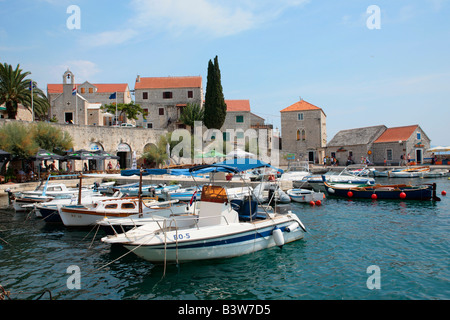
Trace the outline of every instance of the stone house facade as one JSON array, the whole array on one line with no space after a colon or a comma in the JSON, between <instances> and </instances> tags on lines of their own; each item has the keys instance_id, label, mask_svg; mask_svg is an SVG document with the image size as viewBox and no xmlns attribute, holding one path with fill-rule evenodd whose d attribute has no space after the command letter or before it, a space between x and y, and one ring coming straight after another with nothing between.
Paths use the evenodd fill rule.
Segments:
<instances>
[{"instance_id":1,"label":"stone house facade","mask_svg":"<svg viewBox=\"0 0 450 320\"><path fill-rule=\"evenodd\" d=\"M324 156L327 139L326 130L326 115L322 109L302 99L301 100L286 108L280 111L281 115L282 152L291 160L297 160L308 161L311 163L321 163Z\"/></svg>"},{"instance_id":2,"label":"stone house facade","mask_svg":"<svg viewBox=\"0 0 450 320\"><path fill-rule=\"evenodd\" d=\"M88 125L107 126L115 124L115 114L103 112L100 108L103 105L116 103L131 103L131 95L128 84L124 83L120 84L92 84L87 81L81 84L76 84L74 75L69 69L63 74L63 84L48 84L47 89L47 96L50 102L50 106L49 114L50 118L55 117L59 123L70 123L82 125ZM118 123L127 122L124 115L118 121ZM115 98L111 97L115 94Z\"/></svg>"},{"instance_id":3,"label":"stone house facade","mask_svg":"<svg viewBox=\"0 0 450 320\"><path fill-rule=\"evenodd\" d=\"M419 125L411 125L409 126L395 127L386 129L381 136L376 139L373 143L372 152L373 150L373 163L381 165L383 164L386 159L386 165L398 165L405 164L409 158L411 163L420 164L426 163L426 150L430 148L431 140L422 129Z\"/></svg>"},{"instance_id":4,"label":"stone house facade","mask_svg":"<svg viewBox=\"0 0 450 320\"><path fill-rule=\"evenodd\" d=\"M387 128L383 125L375 126L343 130L339 131L331 140L327 145L326 154L327 157L336 159L339 165L346 165L352 163L361 163L362 158L366 159L368 156L371 163L373 160L372 154L374 141L383 134Z\"/></svg>"},{"instance_id":5,"label":"stone house facade","mask_svg":"<svg viewBox=\"0 0 450 320\"><path fill-rule=\"evenodd\" d=\"M144 109L145 119L141 115L136 122L136 126L152 129L162 129L171 131L178 128L185 128L185 125L180 122L179 119L183 109L188 103L202 105L203 99L202 76L180 77L143 77L137 76L135 87L135 102Z\"/></svg>"}]
</instances>

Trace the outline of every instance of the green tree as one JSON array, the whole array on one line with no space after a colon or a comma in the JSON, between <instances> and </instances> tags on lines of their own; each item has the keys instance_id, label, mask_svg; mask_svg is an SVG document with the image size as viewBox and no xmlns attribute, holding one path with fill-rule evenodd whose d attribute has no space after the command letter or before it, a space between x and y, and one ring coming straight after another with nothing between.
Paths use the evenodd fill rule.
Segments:
<instances>
[{"instance_id":1,"label":"green tree","mask_svg":"<svg viewBox=\"0 0 450 320\"><path fill-rule=\"evenodd\" d=\"M47 123L42 122L32 125L26 125L20 122L10 122L0 128L0 149L4 150L10 153L14 156L22 159L26 159L36 154L39 148L45 149L52 152L62 155L64 151L73 147L72 137L66 132L57 127Z\"/></svg>"},{"instance_id":2,"label":"green tree","mask_svg":"<svg viewBox=\"0 0 450 320\"><path fill-rule=\"evenodd\" d=\"M122 114L125 114L127 119L130 119L137 120L139 114L142 114L144 119L145 119L144 111L140 106L139 104L135 104L134 102L131 102L126 104L124 103L118 103L117 106L117 111L119 112L118 117L122 116ZM116 105L114 104L107 104L109 105L105 105L101 106L101 109L108 113L115 114L116 110Z\"/></svg>"},{"instance_id":3,"label":"green tree","mask_svg":"<svg viewBox=\"0 0 450 320\"><path fill-rule=\"evenodd\" d=\"M18 122L11 122L6 124L0 128L0 149L4 150L8 152L13 156L24 159L28 158L33 155L38 151L39 147L35 140L33 135L30 132L28 127L22 123Z\"/></svg>"},{"instance_id":4,"label":"green tree","mask_svg":"<svg viewBox=\"0 0 450 320\"><path fill-rule=\"evenodd\" d=\"M33 85L33 109L35 110L35 114L39 117L45 116L49 107L49 102L43 91L36 87L36 83L26 78L26 77L32 73L23 71L18 64L14 70L8 63L0 64L0 104L5 104L6 109L9 119L15 119L17 114L19 103L29 110L32 111L31 86L31 82Z\"/></svg>"},{"instance_id":5,"label":"green tree","mask_svg":"<svg viewBox=\"0 0 450 320\"><path fill-rule=\"evenodd\" d=\"M152 145L147 149L144 150L143 158L149 162L154 164L158 167L164 164L170 157L170 153L174 147L178 144L178 141L172 141L171 136L171 132L160 136L156 145Z\"/></svg>"},{"instance_id":6,"label":"green tree","mask_svg":"<svg viewBox=\"0 0 450 320\"><path fill-rule=\"evenodd\" d=\"M214 60L214 64L210 59L208 65L207 86L205 96L204 117L204 121L205 126L209 129L213 128L217 129L221 129L226 117L227 109L223 93L223 89L221 83L221 75L217 55Z\"/></svg>"},{"instance_id":7,"label":"green tree","mask_svg":"<svg viewBox=\"0 0 450 320\"><path fill-rule=\"evenodd\" d=\"M60 129L58 127L45 122L39 122L31 128L31 134L38 145L41 148L60 155L63 155L65 151L71 149L73 146L73 140L69 133Z\"/></svg>"},{"instance_id":8,"label":"green tree","mask_svg":"<svg viewBox=\"0 0 450 320\"><path fill-rule=\"evenodd\" d=\"M191 128L191 134L195 133L194 132L194 125L195 121L203 121L204 115L204 110L197 104L192 104L188 103L186 107L183 110L180 116L180 121Z\"/></svg>"}]
</instances>

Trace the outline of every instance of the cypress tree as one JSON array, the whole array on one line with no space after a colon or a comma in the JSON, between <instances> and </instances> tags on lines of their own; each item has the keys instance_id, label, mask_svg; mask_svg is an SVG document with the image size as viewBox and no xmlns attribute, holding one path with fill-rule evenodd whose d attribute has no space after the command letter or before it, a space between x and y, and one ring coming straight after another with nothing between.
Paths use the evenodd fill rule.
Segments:
<instances>
[{"instance_id":1,"label":"cypress tree","mask_svg":"<svg viewBox=\"0 0 450 320\"><path fill-rule=\"evenodd\" d=\"M214 63L210 60L208 64L208 71L206 92L205 96L204 117L203 121L205 125L208 129L214 128L219 129L221 128L225 120L227 109L223 93L223 89L221 83L221 75L217 55L214 60Z\"/></svg>"}]
</instances>

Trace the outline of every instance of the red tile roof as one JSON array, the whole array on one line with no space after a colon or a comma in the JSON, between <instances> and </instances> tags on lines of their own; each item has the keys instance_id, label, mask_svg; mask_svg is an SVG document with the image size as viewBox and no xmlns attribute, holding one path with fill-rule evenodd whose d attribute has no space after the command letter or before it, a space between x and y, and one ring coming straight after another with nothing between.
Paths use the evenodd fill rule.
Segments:
<instances>
[{"instance_id":1,"label":"red tile roof","mask_svg":"<svg viewBox=\"0 0 450 320\"><path fill-rule=\"evenodd\" d=\"M250 101L248 100L225 100L225 102L227 106L227 112L240 112L238 111L245 112L249 112L251 111L250 106Z\"/></svg>"},{"instance_id":2,"label":"red tile roof","mask_svg":"<svg viewBox=\"0 0 450 320\"><path fill-rule=\"evenodd\" d=\"M376 140L375 139L374 143L397 142L400 141L404 141L410 138L411 136L418 127L418 125L410 125L412 126L407 126L390 128L386 129L384 133Z\"/></svg>"},{"instance_id":3,"label":"red tile roof","mask_svg":"<svg viewBox=\"0 0 450 320\"><path fill-rule=\"evenodd\" d=\"M135 84L135 89L163 89L168 88L166 89L181 88L202 88L202 76L189 76L187 77L140 77L138 82L137 80Z\"/></svg>"},{"instance_id":4,"label":"red tile roof","mask_svg":"<svg viewBox=\"0 0 450 320\"><path fill-rule=\"evenodd\" d=\"M127 90L128 84L124 83L126 84L93 84L97 89L97 93L109 93L120 92L124 92ZM52 94L53 93L62 93L63 91L63 84L49 84L48 83L47 88L48 93ZM78 88L81 84L75 84Z\"/></svg>"},{"instance_id":5,"label":"red tile roof","mask_svg":"<svg viewBox=\"0 0 450 320\"><path fill-rule=\"evenodd\" d=\"M288 107L280 111L281 112L299 111L316 110L322 110L322 109L304 100L300 100L300 101L295 103Z\"/></svg>"}]
</instances>

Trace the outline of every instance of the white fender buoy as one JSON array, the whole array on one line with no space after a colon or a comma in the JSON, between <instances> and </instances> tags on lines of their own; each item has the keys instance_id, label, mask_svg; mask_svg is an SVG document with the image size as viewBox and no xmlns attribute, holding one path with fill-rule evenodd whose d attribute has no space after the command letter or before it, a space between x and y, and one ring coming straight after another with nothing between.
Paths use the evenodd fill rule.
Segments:
<instances>
[{"instance_id":1,"label":"white fender buoy","mask_svg":"<svg viewBox=\"0 0 450 320\"><path fill-rule=\"evenodd\" d=\"M278 247L279 245L280 249L284 244L285 243L282 231L278 228L277 228L273 230L272 234L275 242Z\"/></svg>"},{"instance_id":2,"label":"white fender buoy","mask_svg":"<svg viewBox=\"0 0 450 320\"><path fill-rule=\"evenodd\" d=\"M328 188L328 192L332 194L335 193L335 190L331 188Z\"/></svg>"},{"instance_id":3,"label":"white fender buoy","mask_svg":"<svg viewBox=\"0 0 450 320\"><path fill-rule=\"evenodd\" d=\"M287 232L290 232L294 230L299 227L299 223L297 222L295 222L285 228L286 233Z\"/></svg>"}]
</instances>

